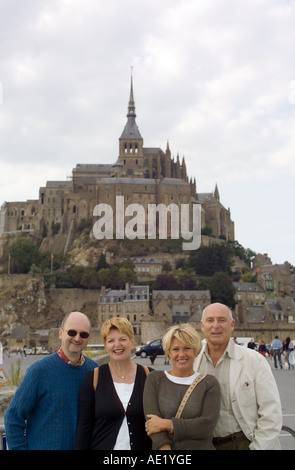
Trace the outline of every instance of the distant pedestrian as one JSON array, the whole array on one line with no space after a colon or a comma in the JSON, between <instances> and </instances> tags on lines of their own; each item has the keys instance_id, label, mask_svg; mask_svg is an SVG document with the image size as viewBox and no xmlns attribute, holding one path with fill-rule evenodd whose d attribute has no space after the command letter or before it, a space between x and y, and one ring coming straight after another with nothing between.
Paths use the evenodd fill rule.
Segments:
<instances>
[{"instance_id":1,"label":"distant pedestrian","mask_svg":"<svg viewBox=\"0 0 295 470\"><path fill-rule=\"evenodd\" d=\"M278 362L282 370L282 363L281 356L282 352L283 344L278 338L276 335L275 340L272 341L271 345L271 349L273 354L274 362L274 367L277 368L278 368Z\"/></svg>"},{"instance_id":2,"label":"distant pedestrian","mask_svg":"<svg viewBox=\"0 0 295 470\"><path fill-rule=\"evenodd\" d=\"M294 348L294 344L291 340L290 337L287 337L283 345L283 349L286 354L287 364L288 364L288 368L290 371L291 367L292 367L293 370L295 365L291 364L290 358L290 355L293 354Z\"/></svg>"},{"instance_id":3,"label":"distant pedestrian","mask_svg":"<svg viewBox=\"0 0 295 470\"><path fill-rule=\"evenodd\" d=\"M258 352L264 356L266 355L267 349L264 341L262 340L261 340L258 347Z\"/></svg>"},{"instance_id":4,"label":"distant pedestrian","mask_svg":"<svg viewBox=\"0 0 295 470\"><path fill-rule=\"evenodd\" d=\"M250 350L251 349L255 350L256 349L256 345L254 341L254 338L251 338L250 343L249 341L247 346Z\"/></svg>"}]
</instances>

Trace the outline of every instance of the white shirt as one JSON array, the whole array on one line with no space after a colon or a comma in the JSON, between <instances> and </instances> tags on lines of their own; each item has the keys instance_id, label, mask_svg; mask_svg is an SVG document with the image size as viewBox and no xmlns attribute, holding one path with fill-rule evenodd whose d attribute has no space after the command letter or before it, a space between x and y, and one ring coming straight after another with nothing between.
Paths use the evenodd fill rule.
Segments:
<instances>
[{"instance_id":1,"label":"white shirt","mask_svg":"<svg viewBox=\"0 0 295 470\"><path fill-rule=\"evenodd\" d=\"M179 377L173 376L170 374L165 370L164 372L167 378L171 381L177 384L186 385L190 385L199 374L199 372L196 372L192 375L188 377Z\"/></svg>"},{"instance_id":2,"label":"white shirt","mask_svg":"<svg viewBox=\"0 0 295 470\"><path fill-rule=\"evenodd\" d=\"M199 368L203 373L214 375L219 382L221 390L221 407L219 419L213 434L214 437L224 437L237 432L241 431L241 427L235 417L232 409L230 393L228 383L229 385L230 355L232 354L231 349L231 344L229 341L228 346L214 368L214 366L208 352L208 348L207 344Z\"/></svg>"},{"instance_id":3,"label":"white shirt","mask_svg":"<svg viewBox=\"0 0 295 470\"><path fill-rule=\"evenodd\" d=\"M125 416L117 436L116 442L113 450L131 450L129 434L129 430L127 422L127 417ZM122 403L124 410L126 411L128 405L133 391L134 383L128 384L122 383L118 383L114 382L115 389L119 398Z\"/></svg>"}]
</instances>

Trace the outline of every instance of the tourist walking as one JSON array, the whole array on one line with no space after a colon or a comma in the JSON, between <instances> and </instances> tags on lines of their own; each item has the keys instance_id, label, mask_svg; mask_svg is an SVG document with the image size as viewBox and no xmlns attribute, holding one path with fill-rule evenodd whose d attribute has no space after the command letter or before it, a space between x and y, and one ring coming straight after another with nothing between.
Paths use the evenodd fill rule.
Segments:
<instances>
[{"instance_id":1,"label":"tourist walking","mask_svg":"<svg viewBox=\"0 0 295 470\"><path fill-rule=\"evenodd\" d=\"M271 345L271 349L273 354L274 362L274 367L277 368L279 363L281 370L282 368L282 361L281 356L282 352L283 344L278 338L278 336L275 336L275 340L272 341Z\"/></svg>"},{"instance_id":2,"label":"tourist walking","mask_svg":"<svg viewBox=\"0 0 295 470\"><path fill-rule=\"evenodd\" d=\"M261 340L258 347L258 352L264 356L266 355L267 349L264 341L262 340Z\"/></svg>"},{"instance_id":3,"label":"tourist walking","mask_svg":"<svg viewBox=\"0 0 295 470\"><path fill-rule=\"evenodd\" d=\"M288 336L283 344L283 350L286 354L286 356L288 367L289 371L291 368L294 369L294 362L295 361L291 360L291 354L293 354L294 350L294 344Z\"/></svg>"}]
</instances>

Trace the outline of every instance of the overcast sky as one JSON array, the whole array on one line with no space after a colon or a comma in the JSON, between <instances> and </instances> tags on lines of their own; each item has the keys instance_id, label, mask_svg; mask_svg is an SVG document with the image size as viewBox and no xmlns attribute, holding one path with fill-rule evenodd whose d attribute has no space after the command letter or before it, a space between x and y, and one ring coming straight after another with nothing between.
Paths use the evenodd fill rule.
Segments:
<instances>
[{"instance_id":1,"label":"overcast sky","mask_svg":"<svg viewBox=\"0 0 295 470\"><path fill-rule=\"evenodd\" d=\"M274 263L295 262L295 217L294 212L295 188L295 0L107 0L0 0L0 139L0 202L38 199L39 188L49 180L66 180L77 163L110 163L118 160L119 138L125 125L130 85L130 66L134 66L133 75L137 122L146 147L160 147L165 150L168 139L172 155L185 156L189 175L196 178L198 192L210 192L218 184L222 204L230 209L235 225L235 238L245 247L260 253L268 253Z\"/></svg>"}]
</instances>

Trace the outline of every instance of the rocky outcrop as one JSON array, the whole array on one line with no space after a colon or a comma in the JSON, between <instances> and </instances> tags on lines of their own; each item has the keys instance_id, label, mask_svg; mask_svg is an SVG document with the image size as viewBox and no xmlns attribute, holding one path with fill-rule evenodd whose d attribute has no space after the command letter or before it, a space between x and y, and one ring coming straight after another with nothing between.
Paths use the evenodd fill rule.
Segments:
<instances>
[{"instance_id":1,"label":"rocky outcrop","mask_svg":"<svg viewBox=\"0 0 295 470\"><path fill-rule=\"evenodd\" d=\"M97 324L97 304L99 296L98 290L92 289L65 289L52 287L46 289L43 277L39 275L21 274L16 275L0 275L0 340L3 341L11 336L12 331L18 326L26 326L33 332L40 329L47 329L58 328L64 315L72 311L81 311L89 317L93 326Z\"/></svg>"},{"instance_id":2,"label":"rocky outcrop","mask_svg":"<svg viewBox=\"0 0 295 470\"><path fill-rule=\"evenodd\" d=\"M11 334L12 330L18 325L28 325L31 329L43 328L47 320L48 309L45 292L45 284L42 276L33 276L25 275L0 275L0 336L4 337Z\"/></svg>"}]
</instances>

